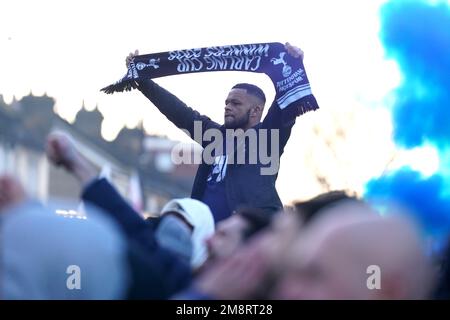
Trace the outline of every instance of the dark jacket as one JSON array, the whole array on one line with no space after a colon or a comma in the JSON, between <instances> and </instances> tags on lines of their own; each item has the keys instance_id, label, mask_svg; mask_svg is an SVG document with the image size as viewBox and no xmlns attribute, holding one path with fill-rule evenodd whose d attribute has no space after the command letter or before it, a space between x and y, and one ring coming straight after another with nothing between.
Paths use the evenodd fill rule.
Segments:
<instances>
[{"instance_id":1,"label":"dark jacket","mask_svg":"<svg viewBox=\"0 0 450 320\"><path fill-rule=\"evenodd\" d=\"M192 277L190 267L169 251L160 247L156 241L152 226L142 219L138 213L129 205L105 178L93 180L83 191L82 199L86 202L100 208L116 221L128 239L129 245L128 256L131 274L131 284L128 296L131 299L166 299L185 288L189 285Z\"/></svg>"},{"instance_id":2,"label":"dark jacket","mask_svg":"<svg viewBox=\"0 0 450 320\"><path fill-rule=\"evenodd\" d=\"M269 165L263 165L258 157L257 164L243 164L228 164L225 182L227 199L230 210L235 210L242 206L260 208L268 212L275 212L282 209L282 204L275 187L278 171L271 175L262 175L260 169ZM190 108L175 96L151 80L144 80L139 83L139 90L172 122L179 128L187 130L193 139L197 138L194 134L194 121L200 121L203 133L208 129L215 128L225 133L225 127L213 121L209 118ZM291 134L291 130L299 111L292 108L288 110L281 110L274 100L263 121L254 127L258 137L261 129L279 129L278 161ZM191 197L195 199L202 200L206 185L208 176L211 170L211 165L202 162L199 166L193 185ZM210 142L201 140L197 142L205 148ZM246 147L246 159L250 149ZM256 149L250 152L258 153Z\"/></svg>"}]
</instances>

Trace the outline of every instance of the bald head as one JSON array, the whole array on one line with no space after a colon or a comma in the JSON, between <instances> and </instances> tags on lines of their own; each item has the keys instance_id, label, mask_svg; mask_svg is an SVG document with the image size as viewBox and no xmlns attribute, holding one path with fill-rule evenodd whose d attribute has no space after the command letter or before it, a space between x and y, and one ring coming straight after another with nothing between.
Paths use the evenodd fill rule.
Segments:
<instances>
[{"instance_id":1,"label":"bald head","mask_svg":"<svg viewBox=\"0 0 450 320\"><path fill-rule=\"evenodd\" d=\"M404 218L386 218L378 216L371 208L363 203L345 201L331 208L309 226L291 247L285 260L285 274L281 279L275 291L275 298L304 299L417 299L425 298L430 282L428 263L424 256L420 237L415 226ZM370 287L371 276L379 277L379 286Z\"/></svg>"},{"instance_id":2,"label":"bald head","mask_svg":"<svg viewBox=\"0 0 450 320\"><path fill-rule=\"evenodd\" d=\"M429 274L430 270L426 259L420 237L415 226L407 218L391 217L356 222L337 229L329 234L322 243L322 250L341 253L340 259L347 259L347 264L354 273L349 280L354 282L355 291L361 294L354 298L411 299L425 299L429 285ZM373 272L379 272L380 277L379 288L368 289L367 280Z\"/></svg>"}]
</instances>

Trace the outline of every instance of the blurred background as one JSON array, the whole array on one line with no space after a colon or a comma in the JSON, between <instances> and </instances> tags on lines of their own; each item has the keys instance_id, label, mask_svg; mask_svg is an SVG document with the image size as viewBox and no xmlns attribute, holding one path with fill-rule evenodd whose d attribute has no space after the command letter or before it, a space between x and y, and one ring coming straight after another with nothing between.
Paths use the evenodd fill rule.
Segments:
<instances>
[{"instance_id":1,"label":"blurred background","mask_svg":"<svg viewBox=\"0 0 450 320\"><path fill-rule=\"evenodd\" d=\"M190 139L176 128L138 91L108 95L98 90L125 75L125 57L137 48L141 54L208 46L262 42L289 42L302 48L305 53L304 64L320 109L299 117L282 159L277 188L284 203L310 198L322 192L339 189L375 200L393 197L408 204L432 232L446 232L450 225L450 207L448 181L448 160L450 56L450 1L405 0L348 0L244 1L232 0L221 2L196 0L186 1L87 1L17 0L0 2L0 171L17 174L31 194L43 200L78 199L77 183L62 171L48 165L43 148L46 135L54 129L63 130L72 135L83 152L118 188L137 208L149 213L157 212L168 199L189 195L196 169L195 165L173 165L170 156L173 146L180 142L190 146ZM263 88L270 101L276 93L269 78L264 75L239 72L222 72L168 77L156 80L189 105L218 122L223 122L224 100L230 88L237 82L252 82ZM186 147L193 153L200 152L198 146Z\"/></svg>"}]
</instances>

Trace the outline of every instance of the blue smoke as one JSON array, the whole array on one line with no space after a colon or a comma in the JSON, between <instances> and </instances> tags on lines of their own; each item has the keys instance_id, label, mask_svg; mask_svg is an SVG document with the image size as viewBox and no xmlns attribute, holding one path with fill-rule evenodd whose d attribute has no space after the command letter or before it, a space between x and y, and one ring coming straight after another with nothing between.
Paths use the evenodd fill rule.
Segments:
<instances>
[{"instance_id":1,"label":"blue smoke","mask_svg":"<svg viewBox=\"0 0 450 320\"><path fill-rule=\"evenodd\" d=\"M411 1L393 0L383 5L380 12L381 24L380 37L384 45L387 57L397 60L402 76L402 83L394 92L396 100L392 110L392 116L394 131L394 140L400 147L409 148L421 146L425 143L434 145L442 155L450 146L450 6L448 2L429 3L425 1ZM365 197L369 199L377 198L395 200L409 207L428 233L441 234L450 231L450 198L447 186L449 178L439 172L427 178L409 168L405 167L388 175L367 182Z\"/></svg>"},{"instance_id":2,"label":"blue smoke","mask_svg":"<svg viewBox=\"0 0 450 320\"><path fill-rule=\"evenodd\" d=\"M381 10L381 39L384 45L387 56L396 60L403 76L403 81L401 85L396 91L397 102L393 109L394 133L394 139L399 145L409 148L419 146L426 142L430 142L440 148L450 145L450 126L448 122L450 118L450 7L447 1L432 5L424 1L397 1L393 0L384 5Z\"/></svg>"},{"instance_id":3,"label":"blue smoke","mask_svg":"<svg viewBox=\"0 0 450 320\"><path fill-rule=\"evenodd\" d=\"M438 235L446 234L449 230L450 224L450 200L448 196L445 192L445 179L439 173L424 179L421 174L406 167L405 167L389 175L381 177L370 181L366 186L367 193L373 199L380 201L388 201L393 199L398 203L408 208L416 219L424 228L426 232Z\"/></svg>"}]
</instances>

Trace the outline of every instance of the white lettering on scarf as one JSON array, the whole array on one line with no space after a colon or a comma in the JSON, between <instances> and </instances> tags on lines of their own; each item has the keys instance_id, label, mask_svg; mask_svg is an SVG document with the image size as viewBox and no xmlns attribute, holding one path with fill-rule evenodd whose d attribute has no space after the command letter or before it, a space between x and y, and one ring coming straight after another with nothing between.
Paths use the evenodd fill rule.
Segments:
<instances>
[{"instance_id":1,"label":"white lettering on scarf","mask_svg":"<svg viewBox=\"0 0 450 320\"><path fill-rule=\"evenodd\" d=\"M203 67L203 63L200 58L201 56L201 49L191 49L187 50L181 50L173 51L169 52L168 60L171 61L176 59L179 63L177 67L177 71L181 73L187 72L200 71Z\"/></svg>"},{"instance_id":2,"label":"white lettering on scarf","mask_svg":"<svg viewBox=\"0 0 450 320\"><path fill-rule=\"evenodd\" d=\"M277 91L280 92L285 91L289 89L298 83L304 80L303 76L305 72L301 69L298 69L296 72L287 78L277 82L276 85Z\"/></svg>"},{"instance_id":3,"label":"white lettering on scarf","mask_svg":"<svg viewBox=\"0 0 450 320\"><path fill-rule=\"evenodd\" d=\"M270 45L266 44L253 45L222 46L218 47L209 47L205 49L206 53L202 55L202 49L179 50L169 52L168 61L176 60L178 61L177 70L180 73L201 71L203 69L210 71L225 70L248 71L256 71L260 66L262 56L268 56L269 46Z\"/></svg>"}]
</instances>

